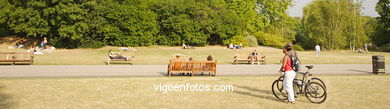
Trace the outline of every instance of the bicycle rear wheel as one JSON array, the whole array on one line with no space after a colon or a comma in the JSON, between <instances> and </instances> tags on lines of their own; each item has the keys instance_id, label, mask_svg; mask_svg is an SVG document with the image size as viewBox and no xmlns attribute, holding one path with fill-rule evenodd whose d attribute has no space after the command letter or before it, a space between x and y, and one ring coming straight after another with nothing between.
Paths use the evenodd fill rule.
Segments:
<instances>
[{"instance_id":1,"label":"bicycle rear wheel","mask_svg":"<svg viewBox=\"0 0 390 109\"><path fill-rule=\"evenodd\" d=\"M279 99L280 100L287 100L287 96L288 96L287 92L283 86L283 80L275 80L272 85L272 91L275 97Z\"/></svg>"},{"instance_id":2,"label":"bicycle rear wheel","mask_svg":"<svg viewBox=\"0 0 390 109\"><path fill-rule=\"evenodd\" d=\"M314 82L309 82L305 88L305 95L306 97L310 102L319 104L324 102L325 101L327 97L327 93L325 89L320 83Z\"/></svg>"}]
</instances>

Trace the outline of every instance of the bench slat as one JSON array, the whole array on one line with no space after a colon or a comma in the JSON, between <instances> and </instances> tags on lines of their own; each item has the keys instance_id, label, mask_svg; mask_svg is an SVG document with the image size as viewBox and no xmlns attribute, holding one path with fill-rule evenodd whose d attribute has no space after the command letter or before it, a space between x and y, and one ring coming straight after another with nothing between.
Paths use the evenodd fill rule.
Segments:
<instances>
[{"instance_id":1,"label":"bench slat","mask_svg":"<svg viewBox=\"0 0 390 109\"><path fill-rule=\"evenodd\" d=\"M168 66L168 76L169 76L173 73L190 73L193 75L200 72L203 73L211 73L214 77L216 74L216 65L217 61L175 61L171 60L169 65Z\"/></svg>"}]
</instances>

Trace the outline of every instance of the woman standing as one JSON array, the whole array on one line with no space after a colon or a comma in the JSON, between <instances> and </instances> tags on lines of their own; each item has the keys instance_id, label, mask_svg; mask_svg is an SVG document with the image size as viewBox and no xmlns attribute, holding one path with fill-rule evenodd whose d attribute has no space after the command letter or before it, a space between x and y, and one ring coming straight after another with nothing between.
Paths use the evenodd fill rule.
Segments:
<instances>
[{"instance_id":1,"label":"woman standing","mask_svg":"<svg viewBox=\"0 0 390 109\"><path fill-rule=\"evenodd\" d=\"M284 47L283 52L286 55L284 55L281 68L280 67L279 73L283 72L284 71L283 87L284 85L288 95L288 101L286 101L286 103L290 103L295 104L294 92L293 87L293 81L296 75L296 74L292 67L292 63L289 52L290 51L292 50L292 46L288 44Z\"/></svg>"}]
</instances>

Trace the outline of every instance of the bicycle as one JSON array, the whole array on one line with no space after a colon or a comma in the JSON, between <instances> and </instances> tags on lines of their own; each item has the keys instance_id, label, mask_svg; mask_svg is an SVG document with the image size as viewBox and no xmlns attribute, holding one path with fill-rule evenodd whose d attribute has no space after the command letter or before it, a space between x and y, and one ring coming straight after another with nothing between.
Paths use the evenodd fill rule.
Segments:
<instances>
[{"instance_id":1,"label":"bicycle","mask_svg":"<svg viewBox=\"0 0 390 109\"><path fill-rule=\"evenodd\" d=\"M293 82L293 87L295 94L293 95L299 95L304 94L306 97L310 102L319 104L324 102L325 101L327 97L326 86L324 82L320 79L315 77L312 77L312 74L308 71L313 68L312 64L311 66L305 66L308 70L305 72L299 72L299 74L303 74L302 79L294 79ZM282 76L273 82L272 87L272 91L275 97L279 99L280 100L287 100L287 92L283 86L283 77L285 76Z\"/></svg>"}]
</instances>

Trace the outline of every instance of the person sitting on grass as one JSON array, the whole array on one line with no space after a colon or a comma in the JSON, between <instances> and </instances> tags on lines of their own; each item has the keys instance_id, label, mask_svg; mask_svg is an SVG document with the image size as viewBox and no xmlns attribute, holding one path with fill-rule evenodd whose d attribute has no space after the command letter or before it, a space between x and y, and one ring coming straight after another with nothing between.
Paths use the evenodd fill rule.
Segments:
<instances>
[{"instance_id":1,"label":"person sitting on grass","mask_svg":"<svg viewBox=\"0 0 390 109\"><path fill-rule=\"evenodd\" d=\"M108 54L110 59L123 59L127 61L128 61L130 57L125 57L118 53L112 52L112 49L111 51L110 49Z\"/></svg>"},{"instance_id":2,"label":"person sitting on grass","mask_svg":"<svg viewBox=\"0 0 390 109\"><path fill-rule=\"evenodd\" d=\"M187 49L187 45L184 43L183 42L182 47L183 49Z\"/></svg>"},{"instance_id":3,"label":"person sitting on grass","mask_svg":"<svg viewBox=\"0 0 390 109\"><path fill-rule=\"evenodd\" d=\"M230 49L234 49L234 47L233 43L230 43L228 47Z\"/></svg>"}]
</instances>

